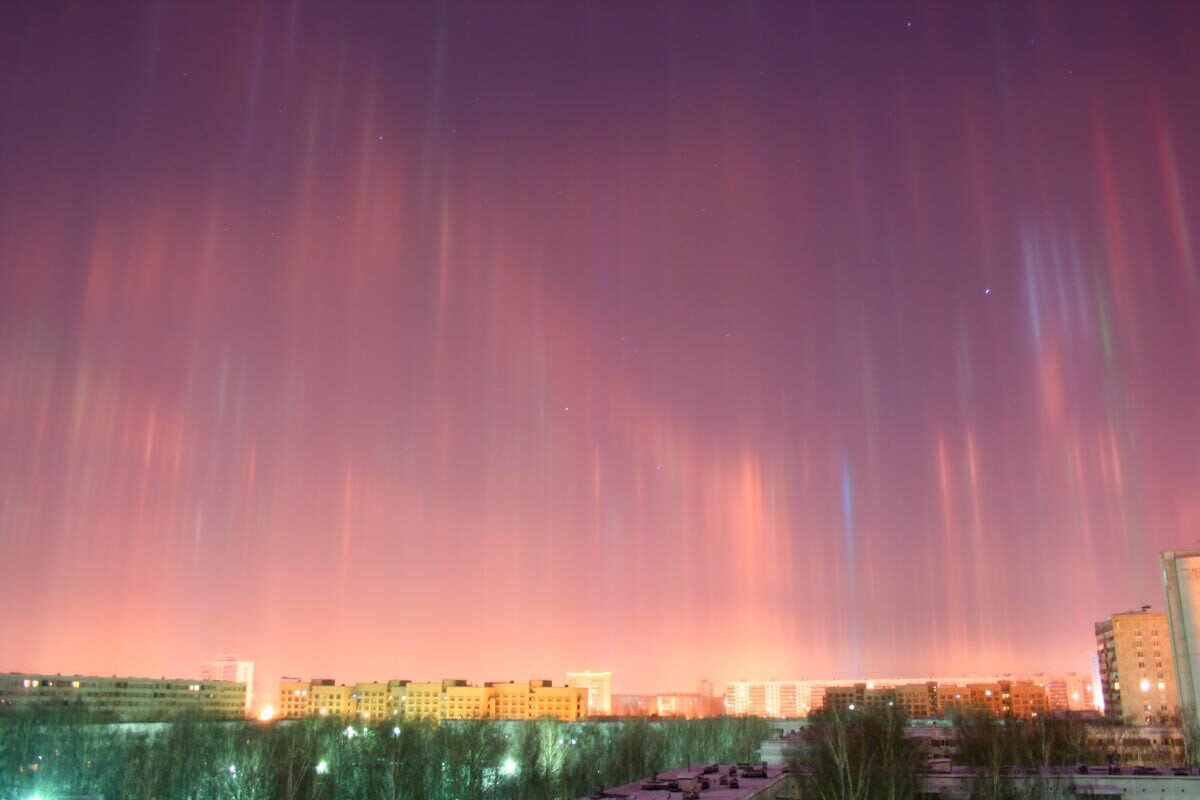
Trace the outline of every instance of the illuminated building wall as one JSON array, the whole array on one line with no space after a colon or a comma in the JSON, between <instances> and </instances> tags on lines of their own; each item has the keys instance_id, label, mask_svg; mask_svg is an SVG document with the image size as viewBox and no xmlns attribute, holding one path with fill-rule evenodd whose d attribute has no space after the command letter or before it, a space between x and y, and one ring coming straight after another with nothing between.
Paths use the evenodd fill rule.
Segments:
<instances>
[{"instance_id":1,"label":"illuminated building wall","mask_svg":"<svg viewBox=\"0 0 1200 800\"><path fill-rule=\"evenodd\" d=\"M554 686L549 680L534 680L523 684L492 682L479 686L457 679L447 679L440 682L412 682L399 680L339 686L329 679L308 681L286 678L280 681L278 715L281 719L314 716L358 717L367 720L384 718L446 720L491 719L535 719L549 717L564 721L574 721L587 718L587 690L581 687Z\"/></svg>"},{"instance_id":2,"label":"illuminated building wall","mask_svg":"<svg viewBox=\"0 0 1200 800\"><path fill-rule=\"evenodd\" d=\"M612 672L598 672L584 671L567 673L567 685L588 689L588 703L589 713L595 715L612 715Z\"/></svg>"},{"instance_id":3,"label":"illuminated building wall","mask_svg":"<svg viewBox=\"0 0 1200 800\"><path fill-rule=\"evenodd\" d=\"M1052 712L1077 711L1088 711L1095 710L1094 689L1091 679L1085 676L1072 673L1062 677L1050 678L1045 683L1049 707Z\"/></svg>"},{"instance_id":4,"label":"illuminated building wall","mask_svg":"<svg viewBox=\"0 0 1200 800\"><path fill-rule=\"evenodd\" d=\"M1105 714L1134 724L1144 725L1167 722L1178 717L1177 691L1166 614L1151 611L1148 605L1139 610L1118 614L1094 624Z\"/></svg>"},{"instance_id":5,"label":"illuminated building wall","mask_svg":"<svg viewBox=\"0 0 1200 800\"><path fill-rule=\"evenodd\" d=\"M564 721L572 721L586 718L588 714L588 692L581 687L555 687L548 681L530 681L531 695L528 719L550 717Z\"/></svg>"},{"instance_id":6,"label":"illuminated building wall","mask_svg":"<svg viewBox=\"0 0 1200 800\"><path fill-rule=\"evenodd\" d=\"M200 681L214 681L237 682L245 684L246 689L245 712L249 714L253 701L254 661L240 660L236 654L219 654L214 659L200 663Z\"/></svg>"},{"instance_id":7,"label":"illuminated building wall","mask_svg":"<svg viewBox=\"0 0 1200 800\"><path fill-rule=\"evenodd\" d=\"M337 685L331 680L323 680L318 682L314 682L310 691L310 707L311 713L322 716L346 716L355 712L352 695L353 687L344 685Z\"/></svg>"},{"instance_id":8,"label":"illuminated building wall","mask_svg":"<svg viewBox=\"0 0 1200 800\"><path fill-rule=\"evenodd\" d=\"M1166 602L1166 610L1178 702L1189 719L1200 725L1200 626L1200 551L1167 551L1159 554Z\"/></svg>"},{"instance_id":9,"label":"illuminated building wall","mask_svg":"<svg viewBox=\"0 0 1200 800\"><path fill-rule=\"evenodd\" d=\"M289 677L285 677L280 679L278 705L275 712L277 716L284 719L308 717L310 713L310 700L311 682Z\"/></svg>"},{"instance_id":10,"label":"illuminated building wall","mask_svg":"<svg viewBox=\"0 0 1200 800\"><path fill-rule=\"evenodd\" d=\"M929 718L943 716L948 709L956 706L984 708L998 715L1012 714L1030 718L1050 711L1046 682L1023 679L1001 678L901 678L870 680L734 681L726 685L725 713L735 715L793 718L805 717L813 710L825 708L847 710L898 707L910 718Z\"/></svg>"},{"instance_id":11,"label":"illuminated building wall","mask_svg":"<svg viewBox=\"0 0 1200 800\"><path fill-rule=\"evenodd\" d=\"M711 697L695 693L669 693L656 695L654 702L655 713L661 717L681 717L689 719L696 719L712 716L712 706Z\"/></svg>"},{"instance_id":12,"label":"illuminated building wall","mask_svg":"<svg viewBox=\"0 0 1200 800\"><path fill-rule=\"evenodd\" d=\"M391 690L393 685L388 682L356 683L351 689L350 695L355 715L365 719L376 719L391 716L394 709Z\"/></svg>"},{"instance_id":13,"label":"illuminated building wall","mask_svg":"<svg viewBox=\"0 0 1200 800\"><path fill-rule=\"evenodd\" d=\"M76 706L87 711L111 716L124 721L146 721L163 719L182 714L193 714L232 719L245 717L246 685L238 682L204 681L119 677L7 673L0 676L0 707L25 707L41 705Z\"/></svg>"}]
</instances>

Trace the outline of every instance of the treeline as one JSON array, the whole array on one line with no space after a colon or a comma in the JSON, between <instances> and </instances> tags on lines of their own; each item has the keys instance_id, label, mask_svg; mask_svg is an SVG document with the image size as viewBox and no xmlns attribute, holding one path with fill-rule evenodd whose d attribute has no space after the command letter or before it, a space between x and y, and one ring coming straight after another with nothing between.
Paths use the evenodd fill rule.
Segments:
<instances>
[{"instance_id":1,"label":"treeline","mask_svg":"<svg viewBox=\"0 0 1200 800\"><path fill-rule=\"evenodd\" d=\"M435 724L424 722L363 724L320 718L269 724L184 719L151 725L105 725L75 714L45 710L0 714L0 798L91 794L141 800L275 799L284 800L427 798L431 800L535 800L578 797L666 770L692 764L754 760L769 729L765 720L749 718L581 723L476 721Z\"/></svg>"},{"instance_id":2,"label":"treeline","mask_svg":"<svg viewBox=\"0 0 1200 800\"><path fill-rule=\"evenodd\" d=\"M798 742L788 751L788 763L800 777L805 796L825 800L914 800L922 795L922 777L928 773L917 739L906 734L907 719L893 708L875 711L843 712L819 712L811 716ZM1099 763L1106 757L1090 748L1084 723L1076 719L1039 718L1031 721L1016 718L998 719L985 712L965 712L953 718L954 729L941 729L956 740L955 764L973 767L972 795L983 800L1018 799L1043 793L1047 786L1031 790L1012 777L1044 770L1072 768L1081 763Z\"/></svg>"}]
</instances>

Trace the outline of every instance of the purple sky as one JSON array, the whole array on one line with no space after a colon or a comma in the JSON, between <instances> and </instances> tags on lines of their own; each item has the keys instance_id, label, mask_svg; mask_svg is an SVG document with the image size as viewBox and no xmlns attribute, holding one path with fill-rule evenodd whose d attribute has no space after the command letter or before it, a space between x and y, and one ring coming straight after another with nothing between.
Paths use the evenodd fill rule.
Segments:
<instances>
[{"instance_id":1,"label":"purple sky","mask_svg":"<svg viewBox=\"0 0 1200 800\"><path fill-rule=\"evenodd\" d=\"M267 686L279 673L357 679L562 679L567 669L612 669L617 690L690 689L696 680L1088 669L1092 622L1126 607L1162 603L1156 551L1200 542L1200 63L1200 5L1193 3L790 2L4 3L0 15L0 669L194 675L200 660L227 649L256 660Z\"/></svg>"}]
</instances>

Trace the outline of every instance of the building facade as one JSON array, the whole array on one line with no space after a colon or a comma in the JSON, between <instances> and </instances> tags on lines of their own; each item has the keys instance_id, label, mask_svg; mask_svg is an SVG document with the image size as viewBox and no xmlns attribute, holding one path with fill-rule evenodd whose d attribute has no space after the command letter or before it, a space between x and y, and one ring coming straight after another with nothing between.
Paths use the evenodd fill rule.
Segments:
<instances>
[{"instance_id":1,"label":"building facade","mask_svg":"<svg viewBox=\"0 0 1200 800\"><path fill-rule=\"evenodd\" d=\"M801 718L818 709L861 710L896 707L911 719L929 719L941 717L957 707L983 709L998 716L1010 715L1031 718L1047 713L1050 707L1046 680L1003 678L964 678L798 681L734 681L726 685L725 712L731 715L761 716L775 718Z\"/></svg>"},{"instance_id":2,"label":"building facade","mask_svg":"<svg viewBox=\"0 0 1200 800\"><path fill-rule=\"evenodd\" d=\"M588 692L588 710L591 715L612 715L612 672L598 672L584 671L567 673L567 686L585 688Z\"/></svg>"},{"instance_id":3,"label":"building facade","mask_svg":"<svg viewBox=\"0 0 1200 800\"><path fill-rule=\"evenodd\" d=\"M52 675L33 673L7 673L0 676L0 709L42 706L73 708L122 721L157 721L188 714L227 720L245 717L246 684L239 682L72 675Z\"/></svg>"},{"instance_id":4,"label":"building facade","mask_svg":"<svg viewBox=\"0 0 1200 800\"><path fill-rule=\"evenodd\" d=\"M1116 614L1095 624L1096 648L1105 715L1136 725L1166 724L1178 719L1178 697L1166 615L1144 606L1139 610Z\"/></svg>"},{"instance_id":5,"label":"building facade","mask_svg":"<svg viewBox=\"0 0 1200 800\"><path fill-rule=\"evenodd\" d=\"M218 654L214 659L200 663L200 681L218 681L243 683L246 687L245 711L248 716L252 710L253 699L254 661L239 660L238 654Z\"/></svg>"},{"instance_id":6,"label":"building facade","mask_svg":"<svg viewBox=\"0 0 1200 800\"><path fill-rule=\"evenodd\" d=\"M1095 709L1094 688L1090 679L1081 675L1071 673L1062 677L1050 678L1045 682L1050 712L1062 712L1091 711Z\"/></svg>"},{"instance_id":7,"label":"building facade","mask_svg":"<svg viewBox=\"0 0 1200 800\"><path fill-rule=\"evenodd\" d=\"M339 685L331 679L304 681L294 678L284 678L280 681L277 713L280 718L292 719L316 716L354 717L366 721L383 719L444 721L482 719L516 720L550 718L566 721L576 721L587 718L587 690L581 687L555 686L548 680L533 680L525 683L491 682L479 686L460 679L448 679L438 682L416 682L404 680Z\"/></svg>"},{"instance_id":8,"label":"building facade","mask_svg":"<svg viewBox=\"0 0 1200 800\"><path fill-rule=\"evenodd\" d=\"M1186 727L1200 729L1200 550L1166 551L1159 554L1164 590L1173 670L1175 675L1177 696Z\"/></svg>"}]
</instances>

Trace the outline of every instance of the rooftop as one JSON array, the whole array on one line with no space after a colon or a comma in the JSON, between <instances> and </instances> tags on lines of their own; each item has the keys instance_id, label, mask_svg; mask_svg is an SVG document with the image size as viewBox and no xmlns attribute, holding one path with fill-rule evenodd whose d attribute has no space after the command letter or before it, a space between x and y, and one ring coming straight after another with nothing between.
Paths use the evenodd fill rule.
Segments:
<instances>
[{"instance_id":1,"label":"rooftop","mask_svg":"<svg viewBox=\"0 0 1200 800\"><path fill-rule=\"evenodd\" d=\"M692 786L691 780L701 777L710 780L710 788L700 790L701 800L745 800L786 777L788 773L781 766L767 765L765 777L748 777L743 773L746 768L761 769L761 763L744 765L720 764L714 773L702 774L709 765L694 765L661 773L657 778L658 782L667 783L673 781L679 782L678 788L643 789L653 779L649 776L615 788L605 790L603 794L590 795L579 800L595 800L600 797L621 798L628 800L665 800L669 797L677 799ZM730 778L730 769L736 766L738 787L734 788L719 783L721 778Z\"/></svg>"}]
</instances>

